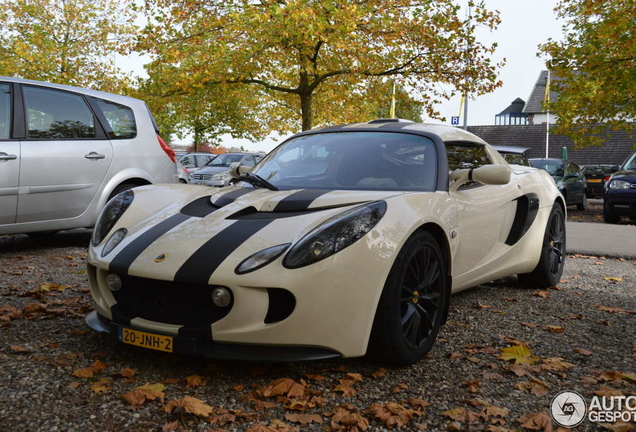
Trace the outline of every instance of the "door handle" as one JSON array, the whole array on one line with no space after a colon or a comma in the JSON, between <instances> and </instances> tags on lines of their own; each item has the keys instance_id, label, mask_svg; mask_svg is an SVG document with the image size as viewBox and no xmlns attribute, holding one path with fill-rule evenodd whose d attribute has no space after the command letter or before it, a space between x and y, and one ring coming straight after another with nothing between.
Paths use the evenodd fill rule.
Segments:
<instances>
[{"instance_id":1,"label":"door handle","mask_svg":"<svg viewBox=\"0 0 636 432\"><path fill-rule=\"evenodd\" d=\"M85 158L90 159L98 160L99 159L104 159L106 156L102 154L99 154L95 152L90 152L89 154L85 155Z\"/></svg>"},{"instance_id":2,"label":"door handle","mask_svg":"<svg viewBox=\"0 0 636 432\"><path fill-rule=\"evenodd\" d=\"M7 154L2 152L1 154L0 152L0 161L4 161L13 160L17 159L17 155Z\"/></svg>"}]
</instances>

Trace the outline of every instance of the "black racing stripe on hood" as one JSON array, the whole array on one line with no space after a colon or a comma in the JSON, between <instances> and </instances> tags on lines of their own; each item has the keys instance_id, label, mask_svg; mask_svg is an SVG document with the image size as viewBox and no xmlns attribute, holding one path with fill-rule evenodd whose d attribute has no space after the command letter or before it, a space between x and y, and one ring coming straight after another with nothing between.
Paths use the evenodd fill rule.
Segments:
<instances>
[{"instance_id":1,"label":"black racing stripe on hood","mask_svg":"<svg viewBox=\"0 0 636 432\"><path fill-rule=\"evenodd\" d=\"M240 197L250 192L257 190L253 188L238 188L240 189L235 189L231 191L224 194L213 202L214 205L218 207L222 207L230 204Z\"/></svg>"},{"instance_id":2,"label":"black racing stripe on hood","mask_svg":"<svg viewBox=\"0 0 636 432\"><path fill-rule=\"evenodd\" d=\"M313 201L319 197L331 191L332 190L317 190L307 189L305 190L301 190L286 197L279 202L273 210L274 212L299 211L307 210Z\"/></svg>"},{"instance_id":3,"label":"black racing stripe on hood","mask_svg":"<svg viewBox=\"0 0 636 432\"><path fill-rule=\"evenodd\" d=\"M259 231L269 224L272 220L239 220L217 234L203 245L189 257L175 274L174 281L184 283L207 284L210 277L226 258L230 255L242 244Z\"/></svg>"},{"instance_id":4,"label":"black racing stripe on hood","mask_svg":"<svg viewBox=\"0 0 636 432\"><path fill-rule=\"evenodd\" d=\"M109 270L116 273L127 274L129 268L135 259L151 244L160 237L173 228L191 218L190 216L181 213L177 213L154 226L135 239L120 251L111 262L109 266Z\"/></svg>"},{"instance_id":5,"label":"black racing stripe on hood","mask_svg":"<svg viewBox=\"0 0 636 432\"><path fill-rule=\"evenodd\" d=\"M208 195L197 199L188 204L181 209L180 212L185 215L190 216L202 218L219 209L219 208L211 203L210 199L212 195Z\"/></svg>"}]
</instances>

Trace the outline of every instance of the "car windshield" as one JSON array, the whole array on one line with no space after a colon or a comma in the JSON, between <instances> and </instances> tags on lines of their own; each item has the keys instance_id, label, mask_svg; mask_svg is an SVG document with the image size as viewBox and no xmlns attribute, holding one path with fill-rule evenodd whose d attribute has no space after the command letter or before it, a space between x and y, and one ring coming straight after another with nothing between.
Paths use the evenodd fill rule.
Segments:
<instances>
[{"instance_id":1,"label":"car windshield","mask_svg":"<svg viewBox=\"0 0 636 432\"><path fill-rule=\"evenodd\" d=\"M244 155L240 154L223 154L218 156L214 159L205 164L205 166L224 167L229 167L230 164L236 162L240 162Z\"/></svg>"},{"instance_id":2,"label":"car windshield","mask_svg":"<svg viewBox=\"0 0 636 432\"><path fill-rule=\"evenodd\" d=\"M633 153L630 158L627 159L622 168L624 170L636 170L636 153Z\"/></svg>"},{"instance_id":3,"label":"car windshield","mask_svg":"<svg viewBox=\"0 0 636 432\"><path fill-rule=\"evenodd\" d=\"M533 167L543 169L548 172L551 176L556 177L562 177L564 174L564 165L562 161L558 160L547 160L535 159L529 161Z\"/></svg>"},{"instance_id":4,"label":"car windshield","mask_svg":"<svg viewBox=\"0 0 636 432\"><path fill-rule=\"evenodd\" d=\"M611 166L601 165L593 165L589 166L585 166L582 170L582 171L584 175L603 174L607 174L611 172Z\"/></svg>"},{"instance_id":5,"label":"car windshield","mask_svg":"<svg viewBox=\"0 0 636 432\"><path fill-rule=\"evenodd\" d=\"M434 190L437 170L436 149L432 140L424 137L405 133L383 132L335 132L301 136L287 141L266 156L252 172L265 179L280 189L292 189L307 188L311 189L382 190L407 190L430 191Z\"/></svg>"}]
</instances>

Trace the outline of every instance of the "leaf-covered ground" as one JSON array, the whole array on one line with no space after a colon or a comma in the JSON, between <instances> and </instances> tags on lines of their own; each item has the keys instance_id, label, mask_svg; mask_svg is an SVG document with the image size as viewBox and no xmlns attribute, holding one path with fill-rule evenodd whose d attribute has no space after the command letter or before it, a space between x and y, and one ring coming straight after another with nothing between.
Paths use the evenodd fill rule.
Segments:
<instances>
[{"instance_id":1,"label":"leaf-covered ground","mask_svg":"<svg viewBox=\"0 0 636 432\"><path fill-rule=\"evenodd\" d=\"M568 207L568 222L582 222L601 223L605 223L603 219L603 200L599 197L594 199L589 199L587 209L584 211L578 211L575 206ZM636 221L630 219L626 217L622 217L619 224L626 225L636 225Z\"/></svg>"},{"instance_id":2,"label":"leaf-covered ground","mask_svg":"<svg viewBox=\"0 0 636 432\"><path fill-rule=\"evenodd\" d=\"M13 431L66 430L146 431L217 430L260 432L310 430L356 431L395 430L519 431L554 430L547 413L551 398L561 390L575 390L585 395L636 395L636 262L579 256L570 257L559 288L542 291L522 289L513 279L486 284L453 296L449 320L428 358L409 368L392 368L367 358L292 364L228 362L165 354L117 344L86 329L83 316L91 307L84 270L88 232L80 230L58 235L53 240L36 242L24 236L0 237L0 429ZM588 421L575 430L603 430ZM613 425L614 430L633 431L636 425Z\"/></svg>"}]
</instances>

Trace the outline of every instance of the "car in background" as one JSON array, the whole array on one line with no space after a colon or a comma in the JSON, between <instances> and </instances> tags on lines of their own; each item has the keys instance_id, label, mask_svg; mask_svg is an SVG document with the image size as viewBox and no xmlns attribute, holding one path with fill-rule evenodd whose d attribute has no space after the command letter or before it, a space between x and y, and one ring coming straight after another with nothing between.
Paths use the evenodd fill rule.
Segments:
<instances>
[{"instance_id":1,"label":"car in background","mask_svg":"<svg viewBox=\"0 0 636 432\"><path fill-rule=\"evenodd\" d=\"M191 174L190 183L198 185L205 185L217 187L224 187L229 185L231 178L229 171L230 164L237 162L244 166L251 167L255 166L257 162L257 156L260 154L248 153L225 153L220 155L203 167Z\"/></svg>"},{"instance_id":2,"label":"car in background","mask_svg":"<svg viewBox=\"0 0 636 432\"><path fill-rule=\"evenodd\" d=\"M605 191L605 183L608 181L612 174L612 165L587 165L582 167L582 171L586 178L587 182L587 198L594 198L598 196L603 196Z\"/></svg>"},{"instance_id":3,"label":"car in background","mask_svg":"<svg viewBox=\"0 0 636 432\"><path fill-rule=\"evenodd\" d=\"M182 166L179 177L181 182L182 177L185 181L185 183L189 182L189 177L192 172L196 171L204 166L209 162L214 159L217 155L211 153L203 152L192 152L188 153L177 155L177 159ZM180 174L184 172L185 177Z\"/></svg>"},{"instance_id":4,"label":"car in background","mask_svg":"<svg viewBox=\"0 0 636 432\"><path fill-rule=\"evenodd\" d=\"M613 170L616 171L606 183L606 187L604 195L604 199L603 218L606 223L616 223L620 221L621 216L628 216L631 220L636 221L636 152L625 161L621 167L614 167Z\"/></svg>"},{"instance_id":5,"label":"car in background","mask_svg":"<svg viewBox=\"0 0 636 432\"><path fill-rule=\"evenodd\" d=\"M160 183L177 183L176 156L159 135L158 127L146 103L129 97L63 85L14 78L0 77L0 234L27 233L51 233L59 230L93 226L99 214L107 202L122 191L138 186Z\"/></svg>"},{"instance_id":6,"label":"car in background","mask_svg":"<svg viewBox=\"0 0 636 432\"><path fill-rule=\"evenodd\" d=\"M583 211L587 208L587 185L585 177L578 165L568 160L558 159L534 158L528 160L533 167L546 170L554 180L559 190L563 195L566 201L566 205L576 205L578 210Z\"/></svg>"},{"instance_id":7,"label":"car in background","mask_svg":"<svg viewBox=\"0 0 636 432\"><path fill-rule=\"evenodd\" d=\"M531 166L526 154L530 151L530 148L511 146L493 145L492 147L500 153L508 163L512 165Z\"/></svg>"}]
</instances>

